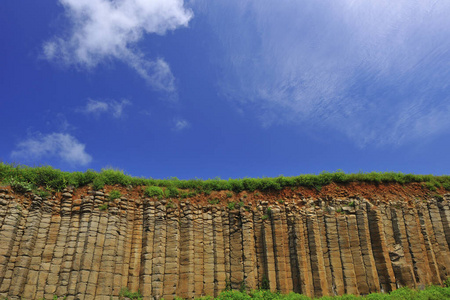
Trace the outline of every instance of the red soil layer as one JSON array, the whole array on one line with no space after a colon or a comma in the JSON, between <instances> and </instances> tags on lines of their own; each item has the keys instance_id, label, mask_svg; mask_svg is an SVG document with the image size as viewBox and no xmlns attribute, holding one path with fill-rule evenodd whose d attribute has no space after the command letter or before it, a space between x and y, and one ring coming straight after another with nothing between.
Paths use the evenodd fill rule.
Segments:
<instances>
[{"instance_id":1,"label":"red soil layer","mask_svg":"<svg viewBox=\"0 0 450 300\"><path fill-rule=\"evenodd\" d=\"M419 198L425 201L436 195L443 195L449 192L442 188L432 191L422 183L411 183L407 184L391 183L383 183L377 184L361 182L350 182L352 183L340 184L332 183L323 187L319 190L314 188L302 187L287 187L279 191L255 191L251 192L245 191L239 193L235 193L230 191L212 191L209 195L204 193L199 193L195 196L182 199L181 198L171 199L171 201L178 202L189 201L194 204L204 205L208 205L212 199L218 199L219 205L226 205L230 202L242 202L248 204L261 200L266 201L270 204L291 200L302 200L306 199L323 200L361 198L371 201L387 202L403 200L410 205L414 199ZM130 187L116 186L104 186L103 192L108 193L112 190L119 190L123 196L129 199L140 199L145 198L144 191L146 186ZM74 201L88 194L93 188L89 186L74 189L73 194ZM10 187L7 187L11 194L15 194L16 198L25 205L31 204L31 197L13 192ZM58 192L53 194L47 201L59 201L62 193Z\"/></svg>"}]
</instances>

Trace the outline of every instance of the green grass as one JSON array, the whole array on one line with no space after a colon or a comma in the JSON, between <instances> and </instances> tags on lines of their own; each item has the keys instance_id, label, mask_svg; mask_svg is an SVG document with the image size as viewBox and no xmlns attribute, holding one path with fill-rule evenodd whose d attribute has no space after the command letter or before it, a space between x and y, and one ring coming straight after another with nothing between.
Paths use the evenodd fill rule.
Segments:
<instances>
[{"instance_id":1,"label":"green grass","mask_svg":"<svg viewBox=\"0 0 450 300\"><path fill-rule=\"evenodd\" d=\"M246 287L244 282L242 283L239 291L235 290L231 290L231 283L227 279L227 288L218 295L218 297L214 298L210 296L205 296L194 299L209 300L215 299L222 300L249 300L251 299L262 300L345 300L367 299L370 300L410 300L414 299L421 300L439 300L450 299L450 287L433 286L429 286L422 290L415 290L404 287L388 293L374 293L363 296L350 295L348 294L340 296L325 296L318 298L311 298L305 295L292 292L288 294L282 294L279 292L272 292L267 289L254 290L249 292L245 291ZM144 297L140 291L132 292L127 288L125 287L120 290L119 299L125 299L142 300ZM184 300L179 297L175 297L175 300ZM53 299L58 299L57 295L54 295ZM2 298L3 299L9 299L6 297ZM66 299L65 295L62 299Z\"/></svg>"},{"instance_id":2,"label":"green grass","mask_svg":"<svg viewBox=\"0 0 450 300\"><path fill-rule=\"evenodd\" d=\"M165 196L169 198L177 198L179 195L180 194L178 190L175 186L168 186L165 191Z\"/></svg>"},{"instance_id":3,"label":"green grass","mask_svg":"<svg viewBox=\"0 0 450 300\"><path fill-rule=\"evenodd\" d=\"M236 205L235 202L229 202L227 205L228 209L233 210L234 210Z\"/></svg>"},{"instance_id":4,"label":"green grass","mask_svg":"<svg viewBox=\"0 0 450 300\"><path fill-rule=\"evenodd\" d=\"M34 190L33 192L38 196L42 198L46 198L50 196L51 195L49 191L43 190L37 189L39 190Z\"/></svg>"},{"instance_id":5,"label":"green grass","mask_svg":"<svg viewBox=\"0 0 450 300\"><path fill-rule=\"evenodd\" d=\"M349 300L358 299L381 300L410 300L408 299L435 300L450 299L450 287L430 286L423 290L414 290L407 288L401 288L390 293L373 293L366 296L345 295L341 296L326 296L319 298L315 298L313 299L328 300ZM230 290L224 290L214 299L225 300L248 300L252 299L267 300L311 300L312 298L306 296L306 295L294 293L284 294L273 292L266 290L257 290L249 292ZM213 298L209 296L198 298L204 300ZM182 298L177 298L175 299L179 300Z\"/></svg>"},{"instance_id":6,"label":"green grass","mask_svg":"<svg viewBox=\"0 0 450 300\"><path fill-rule=\"evenodd\" d=\"M450 299L450 287L430 286L423 290L413 290L406 288L402 288L394 291L389 294L375 293L365 296L344 295L342 296L327 296L319 298L315 298L313 299L328 300L348 300L359 299L382 300L409 300L407 299L435 300ZM220 293L215 299L224 300L248 300L252 299L269 300L311 300L311 298L302 294L292 293L286 294L276 293L266 290L259 290L248 292L227 290ZM206 296L198 299L213 299L212 297ZM179 300L182 298L175 298Z\"/></svg>"},{"instance_id":7,"label":"green grass","mask_svg":"<svg viewBox=\"0 0 450 300\"><path fill-rule=\"evenodd\" d=\"M144 194L149 197L154 197L163 196L164 194L163 190L159 187L155 186L150 186L145 189Z\"/></svg>"},{"instance_id":8,"label":"green grass","mask_svg":"<svg viewBox=\"0 0 450 300\"><path fill-rule=\"evenodd\" d=\"M141 295L140 291L136 292L132 292L128 290L129 289L125 287L123 288L122 288L119 294L120 299L125 299L125 298L138 300L142 300L143 298L142 293Z\"/></svg>"},{"instance_id":9,"label":"green grass","mask_svg":"<svg viewBox=\"0 0 450 300\"><path fill-rule=\"evenodd\" d=\"M209 199L208 201L210 204L215 205L220 203L220 199L216 198L212 198L214 199Z\"/></svg>"},{"instance_id":10,"label":"green grass","mask_svg":"<svg viewBox=\"0 0 450 300\"><path fill-rule=\"evenodd\" d=\"M203 180L199 179L181 180L175 178L159 179L132 177L119 170L104 169L99 172L88 170L84 172L64 172L49 166L33 167L19 165L0 163L0 182L11 186L18 191L25 192L36 190L40 187L44 190L53 191L60 191L69 186L75 188L90 185L96 190L102 189L105 185L140 186L148 186L145 192L148 197L158 196L175 197L180 197L180 190L189 190L192 194L204 193L208 195L213 191L229 191L227 195L232 195L231 192L238 193L245 191L249 192L258 191L276 191L288 187L306 187L313 188L319 191L322 187L334 182L338 184L345 184L351 182L364 182L373 184L392 183L406 184L415 182L423 184L424 188L434 192L441 187L450 190L450 175L441 176L408 174L389 172L376 172L347 174L342 171L330 172L323 172L317 175L308 174L290 177L281 176L273 178L249 178L224 180L219 178ZM186 197L185 191L181 196Z\"/></svg>"},{"instance_id":11,"label":"green grass","mask_svg":"<svg viewBox=\"0 0 450 300\"><path fill-rule=\"evenodd\" d=\"M112 201L121 197L123 195L119 192L121 191L115 190L113 190L109 193L109 197L108 197L110 201Z\"/></svg>"}]
</instances>

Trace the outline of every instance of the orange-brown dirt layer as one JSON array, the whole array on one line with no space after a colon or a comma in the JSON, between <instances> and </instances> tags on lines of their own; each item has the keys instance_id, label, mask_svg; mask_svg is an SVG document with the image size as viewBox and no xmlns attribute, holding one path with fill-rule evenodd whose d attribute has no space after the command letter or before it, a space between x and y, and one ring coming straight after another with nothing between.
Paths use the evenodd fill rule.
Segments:
<instances>
[{"instance_id":1,"label":"orange-brown dirt layer","mask_svg":"<svg viewBox=\"0 0 450 300\"><path fill-rule=\"evenodd\" d=\"M410 205L413 200L419 198L425 201L437 195L443 195L450 192L441 187L434 191L432 191L422 183L410 183L406 184L392 183L384 183L376 184L361 182L349 182L351 183L341 184L331 183L319 189L306 187L288 187L278 191L259 191L257 190L252 192L244 191L237 193L230 191L213 191L208 194L201 192L192 197L180 198L176 198L170 199L174 202L183 202L188 201L195 204L202 205L210 205L212 200L220 200L214 205L225 206L231 202L237 203L242 202L246 205L254 203L255 201L262 200L266 201L270 204L293 199L311 199L318 200L363 198L372 202L385 203L402 200ZM119 191L124 197L134 199L141 198L145 198L144 190L146 186L129 187L125 187L118 185L113 186L106 186L101 191L105 193L115 190ZM93 192L92 187L88 186L73 189L73 199L78 199ZM29 194L16 193L9 187L3 187L7 189L26 205L31 203L30 201ZM47 201L52 201L52 198L60 199L62 192L54 192ZM180 192L189 192L189 190L180 190Z\"/></svg>"}]
</instances>

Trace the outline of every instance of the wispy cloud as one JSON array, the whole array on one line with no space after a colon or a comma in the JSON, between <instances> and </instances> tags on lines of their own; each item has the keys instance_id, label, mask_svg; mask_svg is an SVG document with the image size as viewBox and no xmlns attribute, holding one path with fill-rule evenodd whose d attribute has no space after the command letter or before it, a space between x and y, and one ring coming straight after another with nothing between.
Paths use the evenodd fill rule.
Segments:
<instances>
[{"instance_id":1,"label":"wispy cloud","mask_svg":"<svg viewBox=\"0 0 450 300\"><path fill-rule=\"evenodd\" d=\"M190 127L190 123L187 121L183 119L174 119L174 130L176 131L180 131L186 129Z\"/></svg>"},{"instance_id":2,"label":"wispy cloud","mask_svg":"<svg viewBox=\"0 0 450 300\"><path fill-rule=\"evenodd\" d=\"M248 112L256 112L264 125L282 122L290 124L301 124L302 129L332 128L343 133L360 146L373 145L397 145L436 135L450 128L450 123L441 117L450 115L450 62L450 2L425 0L377 1L272 1L266 0L232 1L226 0L208 1L196 0L215 32L220 50L212 46L214 57L223 52L223 57L213 59L220 62L223 74L220 84L222 92L235 101Z\"/></svg>"},{"instance_id":3,"label":"wispy cloud","mask_svg":"<svg viewBox=\"0 0 450 300\"><path fill-rule=\"evenodd\" d=\"M155 34L164 35L167 31L174 30L181 26L186 26L193 15L191 11L185 8L183 0L122 0L118 1L100 0L59 0L65 10L66 16L71 21L71 29L68 34L55 37L43 44L43 54L46 59L60 62L66 65L73 65L84 68L92 68L103 62L113 59L117 59L129 65L155 89L171 93L175 91L174 77L167 62L162 58L147 59L137 47L137 43L147 34Z\"/></svg>"},{"instance_id":4,"label":"wispy cloud","mask_svg":"<svg viewBox=\"0 0 450 300\"><path fill-rule=\"evenodd\" d=\"M85 145L79 142L76 138L69 134L65 133L53 133L44 135L39 133L34 136L26 139L17 144L16 150L12 151L11 156L14 159L22 159L34 161L36 160L56 158L73 165L87 165L92 161L92 157L85 150Z\"/></svg>"},{"instance_id":5,"label":"wispy cloud","mask_svg":"<svg viewBox=\"0 0 450 300\"><path fill-rule=\"evenodd\" d=\"M77 109L77 111L87 114L99 115L104 113L112 115L115 118L119 118L123 115L123 111L125 106L131 105L131 101L124 99L120 101L112 100L106 100L102 101L98 100L89 99L84 107Z\"/></svg>"}]
</instances>

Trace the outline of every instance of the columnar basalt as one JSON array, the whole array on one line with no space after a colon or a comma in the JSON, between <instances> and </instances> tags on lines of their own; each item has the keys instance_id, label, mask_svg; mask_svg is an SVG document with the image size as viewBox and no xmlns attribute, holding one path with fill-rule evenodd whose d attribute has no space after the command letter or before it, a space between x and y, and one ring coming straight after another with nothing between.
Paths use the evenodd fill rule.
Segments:
<instances>
[{"instance_id":1,"label":"columnar basalt","mask_svg":"<svg viewBox=\"0 0 450 300\"><path fill-rule=\"evenodd\" d=\"M441 284L450 274L450 195L382 201L360 197L285 197L279 201L267 201L263 195L228 206L191 200L149 198L121 187L124 196L113 200L109 199L107 191L94 191L86 188L81 192L67 189L46 200L32 194L16 194L10 187L0 188L0 295L12 299L48 299L56 295L76 299L118 299L121 288L126 287L132 291L140 290L145 299L193 298L207 295L216 296L224 289L246 290L264 288L285 293L292 291L312 296L352 294L365 295L374 292L386 292L405 286L418 289L431 284Z\"/></svg>"}]
</instances>

